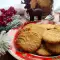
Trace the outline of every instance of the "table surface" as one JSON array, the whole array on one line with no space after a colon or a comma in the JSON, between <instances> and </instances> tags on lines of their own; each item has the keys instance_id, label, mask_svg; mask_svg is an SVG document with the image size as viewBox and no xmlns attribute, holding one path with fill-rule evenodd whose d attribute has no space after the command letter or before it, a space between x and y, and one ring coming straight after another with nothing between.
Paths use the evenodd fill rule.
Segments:
<instances>
[{"instance_id":1,"label":"table surface","mask_svg":"<svg viewBox=\"0 0 60 60\"><path fill-rule=\"evenodd\" d=\"M0 60L17 60L7 52L6 53L6 54L0 57Z\"/></svg>"}]
</instances>

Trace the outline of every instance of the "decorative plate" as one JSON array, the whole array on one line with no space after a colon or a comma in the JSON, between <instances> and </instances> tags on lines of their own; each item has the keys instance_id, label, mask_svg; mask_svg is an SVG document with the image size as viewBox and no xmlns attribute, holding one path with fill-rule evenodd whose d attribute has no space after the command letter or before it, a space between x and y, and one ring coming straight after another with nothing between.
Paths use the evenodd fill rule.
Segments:
<instances>
[{"instance_id":1,"label":"decorative plate","mask_svg":"<svg viewBox=\"0 0 60 60\"><path fill-rule=\"evenodd\" d=\"M48 57L40 56L28 53L22 52L17 51L15 47L14 42L18 33L19 28L21 28L25 26L26 24L33 23L42 23L42 22L42 21L38 22L32 22L26 23L19 27L15 29L11 29L8 33L8 37L9 35L11 37L10 46L9 50L8 51L12 56L19 60L54 60L59 59L60 60L60 56L56 56ZM43 23L47 24L45 23L53 23L53 22L45 20L45 22L44 20Z\"/></svg>"}]
</instances>

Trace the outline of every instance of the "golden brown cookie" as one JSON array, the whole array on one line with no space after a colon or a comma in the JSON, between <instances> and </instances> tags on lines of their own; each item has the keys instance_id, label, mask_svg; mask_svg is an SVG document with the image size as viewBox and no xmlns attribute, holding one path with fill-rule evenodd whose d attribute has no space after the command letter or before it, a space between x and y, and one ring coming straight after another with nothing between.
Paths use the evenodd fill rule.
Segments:
<instances>
[{"instance_id":1,"label":"golden brown cookie","mask_svg":"<svg viewBox=\"0 0 60 60\"><path fill-rule=\"evenodd\" d=\"M50 56L52 54L43 46L35 52L39 55L47 56Z\"/></svg>"},{"instance_id":2,"label":"golden brown cookie","mask_svg":"<svg viewBox=\"0 0 60 60\"><path fill-rule=\"evenodd\" d=\"M30 29L30 31L37 33L39 36L40 38L46 29L40 26L38 25L40 24L34 24L32 23L27 25L22 29Z\"/></svg>"},{"instance_id":3,"label":"golden brown cookie","mask_svg":"<svg viewBox=\"0 0 60 60\"><path fill-rule=\"evenodd\" d=\"M60 25L55 25L55 29L60 30Z\"/></svg>"},{"instance_id":4,"label":"golden brown cookie","mask_svg":"<svg viewBox=\"0 0 60 60\"><path fill-rule=\"evenodd\" d=\"M50 29L52 30L45 30L45 32L43 34L43 40L49 43L54 43L52 44L56 43L60 43L60 31L55 29Z\"/></svg>"},{"instance_id":5,"label":"golden brown cookie","mask_svg":"<svg viewBox=\"0 0 60 60\"><path fill-rule=\"evenodd\" d=\"M55 27L55 25L51 24L37 24L38 26L46 29L54 29Z\"/></svg>"},{"instance_id":6,"label":"golden brown cookie","mask_svg":"<svg viewBox=\"0 0 60 60\"><path fill-rule=\"evenodd\" d=\"M32 23L28 23L30 24L25 25L23 29L29 28L33 28L31 27L35 28L36 24Z\"/></svg>"},{"instance_id":7,"label":"golden brown cookie","mask_svg":"<svg viewBox=\"0 0 60 60\"><path fill-rule=\"evenodd\" d=\"M24 30L23 32L18 35L17 42L19 46L20 44L20 46L24 51L33 52L35 51L40 47L41 43L41 37L38 37L38 33L37 35L36 33Z\"/></svg>"},{"instance_id":8,"label":"golden brown cookie","mask_svg":"<svg viewBox=\"0 0 60 60\"><path fill-rule=\"evenodd\" d=\"M52 44L46 43L45 46L46 44L46 48L54 54L60 54L60 44Z\"/></svg>"}]
</instances>

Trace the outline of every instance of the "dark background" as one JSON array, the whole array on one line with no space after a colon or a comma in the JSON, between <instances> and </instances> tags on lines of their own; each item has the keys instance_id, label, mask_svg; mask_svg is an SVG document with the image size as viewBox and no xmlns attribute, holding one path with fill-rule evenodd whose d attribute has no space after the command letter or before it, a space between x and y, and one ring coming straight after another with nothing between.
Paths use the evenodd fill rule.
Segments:
<instances>
[{"instance_id":1,"label":"dark background","mask_svg":"<svg viewBox=\"0 0 60 60\"><path fill-rule=\"evenodd\" d=\"M17 60L7 52L6 53L6 54L0 57L0 60Z\"/></svg>"}]
</instances>

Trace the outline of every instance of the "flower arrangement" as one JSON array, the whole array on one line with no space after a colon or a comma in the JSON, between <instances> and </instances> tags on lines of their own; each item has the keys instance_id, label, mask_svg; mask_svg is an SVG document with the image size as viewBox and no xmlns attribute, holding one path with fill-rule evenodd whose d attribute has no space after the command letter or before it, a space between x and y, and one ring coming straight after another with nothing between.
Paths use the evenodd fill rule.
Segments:
<instances>
[{"instance_id":1,"label":"flower arrangement","mask_svg":"<svg viewBox=\"0 0 60 60\"><path fill-rule=\"evenodd\" d=\"M9 7L11 8L6 9L8 10L4 9L0 9L0 55L4 55L7 50L8 50L9 46L9 42L8 42L10 39L7 34L10 29L15 28L18 26L19 26L25 22L26 22L26 19L22 17L18 14L17 13L18 11L13 7Z\"/></svg>"},{"instance_id":2,"label":"flower arrangement","mask_svg":"<svg viewBox=\"0 0 60 60\"><path fill-rule=\"evenodd\" d=\"M2 31L0 34L0 56L5 54L6 50L7 51L9 47L9 43L8 42L10 39L7 34L6 31Z\"/></svg>"},{"instance_id":3,"label":"flower arrangement","mask_svg":"<svg viewBox=\"0 0 60 60\"><path fill-rule=\"evenodd\" d=\"M17 13L17 12L14 7L10 7L8 10L2 9L0 9L0 32L3 30L9 31L11 28L16 27L21 24L21 21L22 17L18 14ZM25 20L26 20L26 19L25 18Z\"/></svg>"},{"instance_id":4,"label":"flower arrangement","mask_svg":"<svg viewBox=\"0 0 60 60\"><path fill-rule=\"evenodd\" d=\"M15 9L13 8L15 7L11 7L7 10L3 9L0 9L0 31L5 30L6 30L6 29L10 22L11 24L12 21L12 16L13 16L17 13Z\"/></svg>"}]
</instances>

